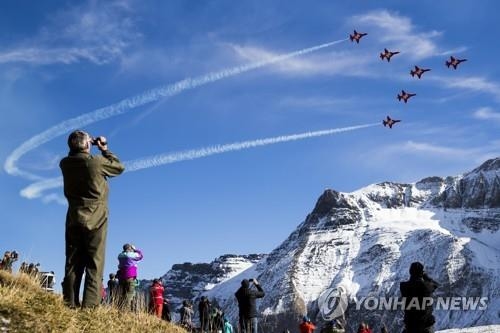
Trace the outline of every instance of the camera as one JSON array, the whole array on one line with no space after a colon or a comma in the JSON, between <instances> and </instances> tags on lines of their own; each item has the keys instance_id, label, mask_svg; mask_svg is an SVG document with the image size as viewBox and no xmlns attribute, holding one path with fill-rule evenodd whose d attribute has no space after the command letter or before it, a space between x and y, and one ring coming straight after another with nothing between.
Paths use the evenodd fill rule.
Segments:
<instances>
[{"instance_id":1,"label":"camera","mask_svg":"<svg viewBox=\"0 0 500 333\"><path fill-rule=\"evenodd\" d=\"M14 259L18 259L18 253L16 251L12 251L11 254L11 258Z\"/></svg>"},{"instance_id":2,"label":"camera","mask_svg":"<svg viewBox=\"0 0 500 333\"><path fill-rule=\"evenodd\" d=\"M249 280L249 283L253 283L254 281L253 277L252 279L251 277Z\"/></svg>"},{"instance_id":3,"label":"camera","mask_svg":"<svg viewBox=\"0 0 500 333\"><path fill-rule=\"evenodd\" d=\"M96 145L97 146L100 141L101 146L102 145L106 145L107 143L106 141L102 142L104 141L101 141L100 137L96 137L98 138L91 138L91 143L92 145Z\"/></svg>"}]
</instances>

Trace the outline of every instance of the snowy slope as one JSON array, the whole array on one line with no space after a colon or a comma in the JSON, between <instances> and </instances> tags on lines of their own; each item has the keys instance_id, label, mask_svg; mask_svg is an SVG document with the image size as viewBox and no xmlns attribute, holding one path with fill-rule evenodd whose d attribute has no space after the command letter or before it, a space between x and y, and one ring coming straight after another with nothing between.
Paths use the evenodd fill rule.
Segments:
<instances>
[{"instance_id":1,"label":"snowy slope","mask_svg":"<svg viewBox=\"0 0 500 333\"><path fill-rule=\"evenodd\" d=\"M259 309L263 315L262 323L266 332L278 332L285 328L295 328L299 318L306 313L321 325L317 299L326 288L342 285L348 292L351 302L345 315L354 327L362 320L368 321L378 331L381 320L390 328L402 327L402 311L369 311L355 308L353 300L366 296L399 296L399 282L409 279L408 268L413 261L421 261L430 275L441 284L436 296L477 296L488 297L488 308L483 311L435 311L437 329L465 327L500 323L500 232L500 158L488 161L470 172L454 177L430 177L412 184L401 184L389 182L368 186L352 193L341 193L327 189L319 198L313 210L289 237L266 257L249 269L206 292L209 297L217 299L232 320L237 318L237 308L233 295L243 277L257 276L266 291L266 297L259 302Z\"/></svg>"},{"instance_id":2,"label":"snowy slope","mask_svg":"<svg viewBox=\"0 0 500 333\"><path fill-rule=\"evenodd\" d=\"M496 333L500 332L500 325L491 325L487 326L482 326L466 328L458 329L449 329L436 332L437 333Z\"/></svg>"},{"instance_id":3,"label":"snowy slope","mask_svg":"<svg viewBox=\"0 0 500 333\"><path fill-rule=\"evenodd\" d=\"M166 289L166 296L169 300L174 311L179 308L183 300L189 300L196 301L202 293L213 288L215 286L229 280L233 277L250 268L257 262L265 256L262 254L240 255L227 254L217 258L210 263L191 263L175 264L161 279ZM146 292L153 281L145 280L141 282L141 288Z\"/></svg>"}]
</instances>

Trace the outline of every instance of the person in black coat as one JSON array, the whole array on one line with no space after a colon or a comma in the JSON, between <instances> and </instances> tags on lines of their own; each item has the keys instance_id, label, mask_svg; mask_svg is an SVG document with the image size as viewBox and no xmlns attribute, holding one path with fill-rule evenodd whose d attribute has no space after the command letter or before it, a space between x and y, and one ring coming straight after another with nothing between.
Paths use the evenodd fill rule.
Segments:
<instances>
[{"instance_id":1,"label":"person in black coat","mask_svg":"<svg viewBox=\"0 0 500 333\"><path fill-rule=\"evenodd\" d=\"M210 320L210 313L211 305L207 297L206 296L202 296L200 301L198 305L200 324L201 332L208 332L209 328Z\"/></svg>"},{"instance_id":2,"label":"person in black coat","mask_svg":"<svg viewBox=\"0 0 500 333\"><path fill-rule=\"evenodd\" d=\"M258 323L257 318L258 315L256 307L256 299L266 296L262 288L256 279L251 279L249 280L245 279L241 281L241 287L236 291L235 295L237 299L239 308L239 318L240 332L245 333L257 333L257 327ZM256 287L252 289L251 283Z\"/></svg>"},{"instance_id":3,"label":"person in black coat","mask_svg":"<svg viewBox=\"0 0 500 333\"><path fill-rule=\"evenodd\" d=\"M423 264L419 262L413 262L410 267L410 278L408 281L400 283L400 288L401 294L405 300L404 322L406 333L433 333L435 320L433 314L432 299L432 295L438 284L425 273Z\"/></svg>"}]
</instances>

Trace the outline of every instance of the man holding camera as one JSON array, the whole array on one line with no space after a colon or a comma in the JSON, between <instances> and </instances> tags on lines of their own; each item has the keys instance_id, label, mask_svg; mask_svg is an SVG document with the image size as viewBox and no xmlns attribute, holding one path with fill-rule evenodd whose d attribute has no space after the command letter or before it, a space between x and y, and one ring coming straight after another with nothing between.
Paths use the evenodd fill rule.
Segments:
<instances>
[{"instance_id":1,"label":"man holding camera","mask_svg":"<svg viewBox=\"0 0 500 333\"><path fill-rule=\"evenodd\" d=\"M256 279L243 279L241 282L241 287L236 291L235 295L237 299L239 308L239 318L240 332L245 333L258 333L258 321L257 317L258 315L256 307L256 299L266 296L262 288ZM252 288L252 283L256 288L257 289Z\"/></svg>"},{"instance_id":2,"label":"man holding camera","mask_svg":"<svg viewBox=\"0 0 500 333\"><path fill-rule=\"evenodd\" d=\"M94 139L85 132L78 130L71 133L68 139L69 155L61 160L60 167L62 171L64 184L64 194L68 202L65 233L66 249L65 276L63 282L63 297L66 304L73 308L79 306L79 287L85 270L85 277L82 308L94 308L100 303L101 282L103 274L108 218L108 188L107 179L121 174L124 170L124 166L115 155L108 150L106 139L102 136ZM91 145L96 145L102 155L90 155Z\"/></svg>"},{"instance_id":3,"label":"man holding camera","mask_svg":"<svg viewBox=\"0 0 500 333\"><path fill-rule=\"evenodd\" d=\"M6 251L4 254L4 256L0 263L0 268L9 272L12 273L12 266L14 262L18 260L18 255L16 251Z\"/></svg>"},{"instance_id":4,"label":"man holding camera","mask_svg":"<svg viewBox=\"0 0 500 333\"><path fill-rule=\"evenodd\" d=\"M408 281L400 283L400 288L401 294L405 301L404 321L405 327L405 333L433 333L434 331L433 326L435 322L435 318L432 313L433 309L432 305L429 300L430 300L434 291L439 285L425 273L423 264L419 262L413 262L409 268L410 278Z\"/></svg>"}]
</instances>

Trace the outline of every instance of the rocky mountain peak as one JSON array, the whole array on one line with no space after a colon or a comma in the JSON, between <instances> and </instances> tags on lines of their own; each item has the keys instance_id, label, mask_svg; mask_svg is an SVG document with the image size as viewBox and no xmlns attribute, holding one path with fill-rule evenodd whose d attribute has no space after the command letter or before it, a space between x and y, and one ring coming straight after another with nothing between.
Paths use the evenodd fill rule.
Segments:
<instances>
[{"instance_id":1,"label":"rocky mountain peak","mask_svg":"<svg viewBox=\"0 0 500 333\"><path fill-rule=\"evenodd\" d=\"M500 171L500 156L496 158L490 159L486 161L478 167L471 171L471 173L485 172L492 171Z\"/></svg>"}]
</instances>

